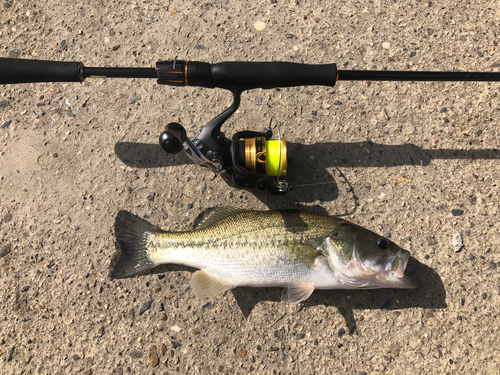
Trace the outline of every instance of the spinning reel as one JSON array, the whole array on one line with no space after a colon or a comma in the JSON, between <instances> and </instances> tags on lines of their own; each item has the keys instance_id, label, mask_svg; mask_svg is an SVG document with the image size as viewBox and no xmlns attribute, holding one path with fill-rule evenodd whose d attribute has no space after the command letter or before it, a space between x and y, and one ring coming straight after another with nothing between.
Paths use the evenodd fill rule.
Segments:
<instances>
[{"instance_id":1,"label":"spinning reel","mask_svg":"<svg viewBox=\"0 0 500 375\"><path fill-rule=\"evenodd\" d=\"M234 134L231 140L225 137L220 126L237 110L239 102L239 92L238 97L234 97L233 104L228 109L204 126L200 132L191 140L187 138L186 132L183 126L174 122L168 124L159 139L161 147L169 154L176 154L183 150L190 159L199 165L210 168L214 173L225 172L230 176L233 185L244 188L256 187L262 190L267 190L275 194L285 194L288 186L285 180L287 168L287 148L285 138L281 137L278 124L278 139L272 139L271 123L265 132L244 131Z\"/></svg>"},{"instance_id":2,"label":"spinning reel","mask_svg":"<svg viewBox=\"0 0 500 375\"><path fill-rule=\"evenodd\" d=\"M64 62L0 58L0 84L9 84L35 82L83 82L87 77L130 78L157 78L157 83L174 86L196 86L210 88L223 88L231 91L233 95L233 103L228 108L204 126L192 140L188 139L184 127L176 122L169 123L160 137L160 145L168 154L176 154L183 150L191 160L216 172L226 172L230 177L233 185L246 188L255 187L280 195L286 193L288 185L285 180L287 169L287 149L286 140L278 133L278 139L271 139L272 133L271 128L264 132L244 131L236 133L231 139L227 138L221 130L222 125L238 109L242 91L258 88L269 89L273 88L311 85L334 86L337 80L431 81L500 81L500 73L480 72L426 72L404 71L354 71L337 70L336 64L313 65L283 62L225 62L214 64L178 60L168 61L158 61L155 68L85 67L81 62Z\"/></svg>"},{"instance_id":3,"label":"spinning reel","mask_svg":"<svg viewBox=\"0 0 500 375\"><path fill-rule=\"evenodd\" d=\"M277 140L272 140L272 131L270 126L264 133L249 131L238 132L229 141L220 130L221 123L217 124L217 131L210 133L215 137L208 142L213 144L221 142L217 150L209 149L205 146L207 142L200 137L201 132L197 134L192 141L187 138L185 129L180 124L172 122L167 125L164 132L160 136L160 145L168 154L175 154L184 149L185 153L191 160L200 165L209 168L215 173L225 171L230 175L233 185L244 188L255 187L277 194L285 194L288 186L285 180L287 167L287 154L286 139L279 136ZM205 126L211 126L210 122Z\"/></svg>"}]
</instances>

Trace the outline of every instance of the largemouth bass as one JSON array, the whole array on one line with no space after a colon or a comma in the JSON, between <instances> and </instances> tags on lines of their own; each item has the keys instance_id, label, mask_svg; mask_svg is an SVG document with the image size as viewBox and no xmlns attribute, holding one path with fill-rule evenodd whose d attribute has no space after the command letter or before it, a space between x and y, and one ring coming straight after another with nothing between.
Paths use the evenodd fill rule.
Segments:
<instances>
[{"instance_id":1,"label":"largemouth bass","mask_svg":"<svg viewBox=\"0 0 500 375\"><path fill-rule=\"evenodd\" d=\"M315 289L331 289L414 288L416 284L404 274L410 254L389 240L357 225L335 217L294 210L270 211L252 211L229 208L216 208L207 211L199 217L194 230L182 232L167 232L126 211L118 212L115 225L116 235L121 254L111 275L114 279L128 277L162 264L169 263L183 265L199 269L192 275L191 284L195 295L199 297L211 297L239 286L264 287L283 287L282 301L295 304L307 299Z\"/></svg>"}]
</instances>

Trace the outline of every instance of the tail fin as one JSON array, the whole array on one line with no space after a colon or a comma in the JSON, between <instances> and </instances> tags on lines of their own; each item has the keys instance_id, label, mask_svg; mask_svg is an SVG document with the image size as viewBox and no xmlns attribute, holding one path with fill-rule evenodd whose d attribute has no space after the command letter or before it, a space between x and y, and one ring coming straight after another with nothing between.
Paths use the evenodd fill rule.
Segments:
<instances>
[{"instance_id":1,"label":"tail fin","mask_svg":"<svg viewBox=\"0 0 500 375\"><path fill-rule=\"evenodd\" d=\"M115 222L115 233L117 242L121 250L121 254L111 273L111 278L123 278L132 276L142 271L149 270L157 265L149 258L148 253L147 244L149 235L161 232L161 230L153 225L129 212L124 211L120 211L117 215Z\"/></svg>"}]
</instances>

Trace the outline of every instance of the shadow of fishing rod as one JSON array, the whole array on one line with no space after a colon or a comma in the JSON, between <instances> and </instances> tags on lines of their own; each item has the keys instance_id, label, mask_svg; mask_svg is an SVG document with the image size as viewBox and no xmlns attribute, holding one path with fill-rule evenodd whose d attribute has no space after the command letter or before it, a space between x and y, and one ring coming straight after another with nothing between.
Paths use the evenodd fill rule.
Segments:
<instances>
[{"instance_id":1,"label":"shadow of fishing rod","mask_svg":"<svg viewBox=\"0 0 500 375\"><path fill-rule=\"evenodd\" d=\"M290 187L289 192L281 200L255 188L247 189L270 208L283 207L297 202L332 201L338 198L338 187L335 178L328 169L334 167L338 168L355 167L395 167L404 165L425 167L431 164L432 160L444 159L449 160L475 160L500 159L500 149L474 149L468 150L446 149L424 149L414 144L392 145L387 145L370 142L356 143L349 143L331 142L308 145L289 142L287 144L289 158L287 180ZM115 153L120 160L127 165L136 168L161 168L191 164L191 160L182 154L172 155L166 154L158 144L151 144L127 142L120 142L115 145ZM229 183L229 179L223 172L222 177Z\"/></svg>"}]
</instances>

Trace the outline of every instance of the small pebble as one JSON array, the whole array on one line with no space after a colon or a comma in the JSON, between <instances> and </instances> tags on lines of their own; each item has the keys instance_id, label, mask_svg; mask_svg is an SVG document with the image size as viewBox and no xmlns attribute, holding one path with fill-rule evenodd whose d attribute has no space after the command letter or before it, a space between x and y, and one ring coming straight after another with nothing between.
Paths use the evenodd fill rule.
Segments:
<instances>
[{"instance_id":1,"label":"small pebble","mask_svg":"<svg viewBox=\"0 0 500 375\"><path fill-rule=\"evenodd\" d=\"M171 341L172 346L174 349L179 347L182 346L182 343L179 342L175 340L171 339L170 341Z\"/></svg>"},{"instance_id":2,"label":"small pebble","mask_svg":"<svg viewBox=\"0 0 500 375\"><path fill-rule=\"evenodd\" d=\"M239 347L236 351L237 356L241 357L239 358L243 358L247 355L247 351L245 347Z\"/></svg>"},{"instance_id":3,"label":"small pebble","mask_svg":"<svg viewBox=\"0 0 500 375\"><path fill-rule=\"evenodd\" d=\"M5 128L9 126L12 122L11 120L6 120L8 121L4 121L0 124L0 128L4 129Z\"/></svg>"},{"instance_id":4,"label":"small pebble","mask_svg":"<svg viewBox=\"0 0 500 375\"><path fill-rule=\"evenodd\" d=\"M143 352L139 350L137 350L130 352L129 355L132 359L133 358L137 359L142 358L143 354Z\"/></svg>"},{"instance_id":5,"label":"small pebble","mask_svg":"<svg viewBox=\"0 0 500 375\"><path fill-rule=\"evenodd\" d=\"M14 345L9 352L7 358L7 362L10 362L12 360L15 349Z\"/></svg>"},{"instance_id":6,"label":"small pebble","mask_svg":"<svg viewBox=\"0 0 500 375\"><path fill-rule=\"evenodd\" d=\"M257 21L254 25L255 29L257 29L258 31L262 31L266 28L267 24L261 21Z\"/></svg>"},{"instance_id":7,"label":"small pebble","mask_svg":"<svg viewBox=\"0 0 500 375\"><path fill-rule=\"evenodd\" d=\"M460 252L460 251L463 247L463 243L461 234L457 232L454 236L451 245L452 249L456 252Z\"/></svg>"},{"instance_id":8,"label":"small pebble","mask_svg":"<svg viewBox=\"0 0 500 375\"><path fill-rule=\"evenodd\" d=\"M346 332L344 328L340 328L342 329L339 329L338 334L337 332L338 337L340 337L344 336Z\"/></svg>"},{"instance_id":9,"label":"small pebble","mask_svg":"<svg viewBox=\"0 0 500 375\"><path fill-rule=\"evenodd\" d=\"M131 96L129 98L129 104L133 104L140 100L141 100L141 95L136 93L137 92L133 92Z\"/></svg>"},{"instance_id":10,"label":"small pebble","mask_svg":"<svg viewBox=\"0 0 500 375\"><path fill-rule=\"evenodd\" d=\"M383 42L382 44L382 48L387 49L391 48L389 47L391 46L389 42Z\"/></svg>"},{"instance_id":11,"label":"small pebble","mask_svg":"<svg viewBox=\"0 0 500 375\"><path fill-rule=\"evenodd\" d=\"M463 215L464 211L460 209L452 209L451 213L452 213L453 216L459 216Z\"/></svg>"},{"instance_id":12,"label":"small pebble","mask_svg":"<svg viewBox=\"0 0 500 375\"><path fill-rule=\"evenodd\" d=\"M153 302L153 300L150 300L150 301L143 303L143 304L139 310L139 315L141 315L150 308Z\"/></svg>"},{"instance_id":13,"label":"small pebble","mask_svg":"<svg viewBox=\"0 0 500 375\"><path fill-rule=\"evenodd\" d=\"M180 332L181 330L182 329L178 326L173 326L172 325L171 330L175 332Z\"/></svg>"},{"instance_id":14,"label":"small pebble","mask_svg":"<svg viewBox=\"0 0 500 375\"><path fill-rule=\"evenodd\" d=\"M0 251L0 258L4 257L5 256L10 253L10 245L6 245L2 247Z\"/></svg>"},{"instance_id":15,"label":"small pebble","mask_svg":"<svg viewBox=\"0 0 500 375\"><path fill-rule=\"evenodd\" d=\"M155 345L152 345L149 350L149 354L148 355L149 361L152 367L156 367L159 363L159 357L158 359L157 349Z\"/></svg>"},{"instance_id":16,"label":"small pebble","mask_svg":"<svg viewBox=\"0 0 500 375\"><path fill-rule=\"evenodd\" d=\"M166 354L167 350L167 348L165 344L162 344L161 347L161 355L164 356Z\"/></svg>"}]
</instances>

